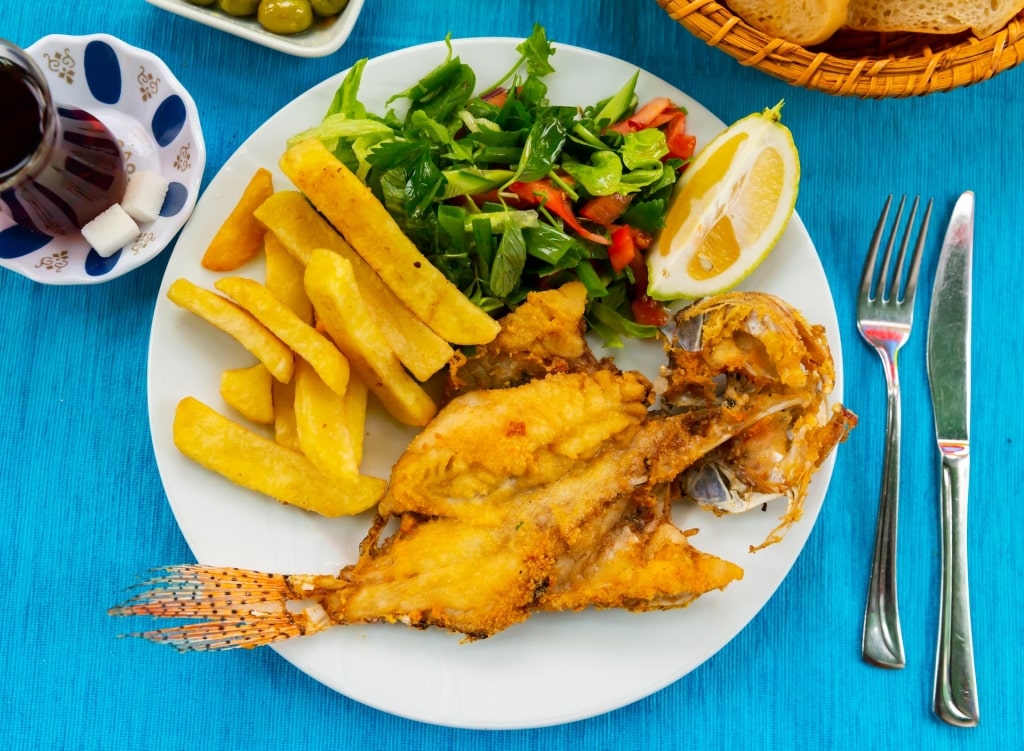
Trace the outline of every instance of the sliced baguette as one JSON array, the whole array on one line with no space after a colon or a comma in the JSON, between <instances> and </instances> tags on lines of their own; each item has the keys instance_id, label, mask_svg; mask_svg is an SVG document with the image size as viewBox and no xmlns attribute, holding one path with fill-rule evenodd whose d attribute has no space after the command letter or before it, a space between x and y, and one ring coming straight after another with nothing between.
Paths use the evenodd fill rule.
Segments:
<instances>
[{"instance_id":1,"label":"sliced baguette","mask_svg":"<svg viewBox=\"0 0 1024 751\"><path fill-rule=\"evenodd\" d=\"M729 7L751 26L767 34L805 46L811 46L825 41L847 22L849 0L728 0Z\"/></svg>"},{"instance_id":2,"label":"sliced baguette","mask_svg":"<svg viewBox=\"0 0 1024 751\"><path fill-rule=\"evenodd\" d=\"M1024 0L917 0L911 3L900 0L849 0L847 24L853 30L887 32L909 32L943 34L954 34L969 30L979 38L985 38L999 31L1024 8Z\"/></svg>"}]
</instances>

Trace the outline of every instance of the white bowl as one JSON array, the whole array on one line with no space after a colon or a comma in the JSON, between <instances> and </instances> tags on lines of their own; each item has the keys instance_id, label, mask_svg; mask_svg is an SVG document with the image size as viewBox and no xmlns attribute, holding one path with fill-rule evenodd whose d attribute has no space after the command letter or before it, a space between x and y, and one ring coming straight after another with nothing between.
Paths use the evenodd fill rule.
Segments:
<instances>
[{"instance_id":1,"label":"white bowl","mask_svg":"<svg viewBox=\"0 0 1024 751\"><path fill-rule=\"evenodd\" d=\"M171 241L188 218L198 198L206 160L206 150L196 105L181 83L158 57L104 33L83 36L49 35L25 49L44 73L54 101L84 109L104 123L121 143L128 171L147 170L161 174L171 185L158 219L140 226L141 235L109 257L100 256L79 233L53 237L19 228L7 212L0 211L0 265L41 283L60 285L95 284L115 279L156 257Z\"/></svg>"},{"instance_id":2,"label":"white bowl","mask_svg":"<svg viewBox=\"0 0 1024 751\"><path fill-rule=\"evenodd\" d=\"M150 4L170 12L282 52L302 57L321 57L333 53L341 47L349 36L361 11L364 0L350 0L347 6L338 16L328 19L317 19L309 30L293 35L275 34L263 28L254 17L248 18L233 17L212 7L197 6L184 0L145 0Z\"/></svg>"}]
</instances>

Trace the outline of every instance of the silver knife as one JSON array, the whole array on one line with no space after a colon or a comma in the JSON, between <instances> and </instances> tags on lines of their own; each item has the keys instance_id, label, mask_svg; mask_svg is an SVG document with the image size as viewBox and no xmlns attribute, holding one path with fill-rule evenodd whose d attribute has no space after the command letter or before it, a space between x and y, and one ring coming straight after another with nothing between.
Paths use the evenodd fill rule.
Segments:
<instances>
[{"instance_id":1,"label":"silver knife","mask_svg":"<svg viewBox=\"0 0 1024 751\"><path fill-rule=\"evenodd\" d=\"M940 613L934 683L933 710L938 717L950 724L969 727L977 725L979 718L970 615L967 564L967 506L968 500L971 364L971 285L974 221L974 193L969 191L960 196L953 209L938 263L932 295L927 338L927 364L940 460L941 580Z\"/></svg>"}]
</instances>

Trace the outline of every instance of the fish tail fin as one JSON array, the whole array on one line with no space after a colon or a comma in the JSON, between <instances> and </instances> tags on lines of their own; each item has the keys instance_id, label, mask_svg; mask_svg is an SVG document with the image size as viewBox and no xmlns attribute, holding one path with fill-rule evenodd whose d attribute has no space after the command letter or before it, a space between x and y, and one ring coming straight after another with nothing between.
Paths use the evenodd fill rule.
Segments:
<instances>
[{"instance_id":1,"label":"fish tail fin","mask_svg":"<svg viewBox=\"0 0 1024 751\"><path fill-rule=\"evenodd\" d=\"M173 646L180 651L205 651L256 647L323 630L334 624L320 603L297 595L288 575L262 573L245 569L192 565L180 565L157 569L135 588L142 589L123 603L108 610L108 614L118 616L142 615L158 618L202 619L201 622L126 634Z\"/></svg>"}]
</instances>

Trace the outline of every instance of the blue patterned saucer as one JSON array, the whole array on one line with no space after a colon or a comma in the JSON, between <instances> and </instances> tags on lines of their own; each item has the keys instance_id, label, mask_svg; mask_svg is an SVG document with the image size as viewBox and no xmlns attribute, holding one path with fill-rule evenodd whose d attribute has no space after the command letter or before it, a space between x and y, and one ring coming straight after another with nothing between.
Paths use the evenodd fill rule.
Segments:
<instances>
[{"instance_id":1,"label":"blue patterned saucer","mask_svg":"<svg viewBox=\"0 0 1024 751\"><path fill-rule=\"evenodd\" d=\"M195 102L160 58L103 33L84 36L53 35L42 38L26 50L42 69L55 101L82 108L100 119L121 142L129 174L137 170L149 170L163 175L171 183L158 219L142 226L140 236L106 259L95 252L79 233L54 237L20 228L6 213L0 210L0 265L36 281L49 284L95 284L116 278L151 260L168 245L190 215L198 197L207 155Z\"/></svg>"}]
</instances>

